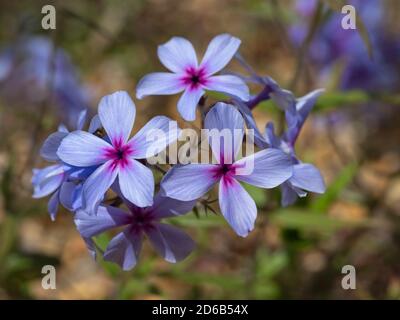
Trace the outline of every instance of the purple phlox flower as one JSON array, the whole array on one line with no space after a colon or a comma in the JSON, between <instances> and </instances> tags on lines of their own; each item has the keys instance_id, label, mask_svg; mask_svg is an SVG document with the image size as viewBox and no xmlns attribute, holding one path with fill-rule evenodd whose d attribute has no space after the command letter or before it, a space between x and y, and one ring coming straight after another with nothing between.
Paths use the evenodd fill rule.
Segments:
<instances>
[{"instance_id":1,"label":"purple phlox flower","mask_svg":"<svg viewBox=\"0 0 400 320\"><path fill-rule=\"evenodd\" d=\"M240 46L241 40L228 34L221 34L212 39L200 64L198 62L195 50L190 42L184 38L180 37L174 37L164 44L158 47L158 56L162 64L173 73L160 72L152 73L147 75L141 79L137 86L137 98L141 99L146 96L151 95L167 95L174 94L184 91L177 104L180 115L187 121L193 121L196 117L196 107L200 99L204 94L206 89L225 93L236 96L245 101L249 99L249 90L245 82L238 77L231 75L214 75L228 64Z\"/></svg>"},{"instance_id":2,"label":"purple phlox flower","mask_svg":"<svg viewBox=\"0 0 400 320\"><path fill-rule=\"evenodd\" d=\"M128 212L115 207L102 205L98 207L96 215L90 215L80 209L75 216L75 222L78 230L85 239L89 239L106 231L112 229L119 227L124 227L122 231L113 238L108 245L104 253L104 260L114 262L120 265L123 270L130 270L135 266L138 260L142 245L144 235L146 235L155 249L168 262L175 263L187 257L193 249L195 245L193 241L188 235L172 225L161 223L162 219L181 215L191 211L196 201L189 201L185 202L173 199L157 194L154 199L153 205L145 208L136 206L123 197L122 198L128 209Z\"/></svg>"},{"instance_id":3,"label":"purple phlox flower","mask_svg":"<svg viewBox=\"0 0 400 320\"><path fill-rule=\"evenodd\" d=\"M301 129L306 119L310 113L314 106L318 98L325 90L323 89L317 89L297 99L296 99L294 111L291 109L286 110L285 115L287 126L287 130L284 139L287 143L293 147Z\"/></svg>"},{"instance_id":4,"label":"purple phlox flower","mask_svg":"<svg viewBox=\"0 0 400 320\"><path fill-rule=\"evenodd\" d=\"M239 53L235 53L235 58L239 63L249 74L249 76L245 76L236 73L234 74L241 78L246 82L261 85L263 88L261 92L253 96L247 101L245 103L249 109L253 109L256 106L261 102L270 99L272 99L281 110L285 111L289 111L293 112L296 100L294 94L290 91L282 88L275 80L268 76L261 76L257 74L254 70ZM237 98L233 100L241 100Z\"/></svg>"},{"instance_id":5,"label":"purple phlox flower","mask_svg":"<svg viewBox=\"0 0 400 320\"><path fill-rule=\"evenodd\" d=\"M8 103L18 103L18 105L28 105L41 103L47 99L53 105L59 106L57 110L64 121L70 125L74 125L80 112L87 107L89 99L87 90L81 85L75 68L66 52L59 48L55 47L52 41L45 37L23 37L3 50L0 54L0 95L7 100Z\"/></svg>"},{"instance_id":6,"label":"purple phlox flower","mask_svg":"<svg viewBox=\"0 0 400 320\"><path fill-rule=\"evenodd\" d=\"M354 6L357 13L357 20L361 19L367 30L372 49L372 60L359 29L344 29L340 27L343 16L340 12L333 12L318 29L310 45L309 52L312 63L320 72L319 82L331 79L332 70L337 68L338 63L343 64L339 85L341 89L362 89L370 91L389 90L396 90L399 76L397 71L400 63L399 55L398 55L400 43L398 35L387 28L388 24L385 14L385 2L373 0L353 0L346 3ZM304 41L308 32L310 17L315 11L318 1L298 0L296 4L296 10L301 18L293 24L288 32L293 43L299 48Z\"/></svg>"},{"instance_id":7,"label":"purple phlox flower","mask_svg":"<svg viewBox=\"0 0 400 320\"><path fill-rule=\"evenodd\" d=\"M258 76L244 60L240 57L241 64L245 63L246 69L250 70L251 74L246 81L258 84L263 86L262 92L252 97L249 101L245 102L238 98L233 98L232 102L238 109L244 118L247 126L254 130L254 141L259 147L264 148L268 147L269 145L264 136L258 128L257 126L251 110L261 102L267 100L272 99L279 109L280 109L286 113L288 117L296 117L296 99L291 91L281 88L277 83L277 82L270 77L266 76Z\"/></svg>"},{"instance_id":8,"label":"purple phlox flower","mask_svg":"<svg viewBox=\"0 0 400 320\"><path fill-rule=\"evenodd\" d=\"M71 133L63 139L58 149L57 154L62 161L73 166L86 168L93 166L98 167L87 179L83 185L83 208L90 213L95 213L97 207L103 198L105 193L117 178L122 193L129 201L141 207L152 206L154 190L154 178L151 170L138 160L151 157L165 149L168 145L176 140L180 132L175 123L165 116L157 116L151 119L133 138L129 139L130 134L134 123L136 110L134 103L126 92L118 91L101 99L98 110L99 119L107 135L107 141L93 134L78 130ZM158 135L161 131L162 136Z\"/></svg>"},{"instance_id":9,"label":"purple phlox flower","mask_svg":"<svg viewBox=\"0 0 400 320\"><path fill-rule=\"evenodd\" d=\"M292 164L288 156L280 150L272 148L266 149L238 160L237 156L242 144L244 129L244 120L238 110L231 105L219 102L207 113L205 120L205 128L218 131L229 130L232 134L232 140L218 143L212 137L209 141L213 155L219 164L198 164L176 165L165 175L161 183L161 188L166 196L184 201L188 201L198 199L211 189L215 184L219 183L219 206L224 217L238 235L244 237L253 229L257 213L257 209L254 201L241 185L239 181L263 188L274 188L288 179L292 174Z\"/></svg>"},{"instance_id":10,"label":"purple phlox flower","mask_svg":"<svg viewBox=\"0 0 400 320\"><path fill-rule=\"evenodd\" d=\"M62 141L68 134L67 126L61 125L57 132L53 133L46 139L41 148L40 153L43 158L50 162L56 163L41 169L33 169L32 184L34 188L33 198L40 198L51 195L48 205L48 209L51 219L54 221L56 217L60 203L69 210L73 211L79 208L81 203L81 186L78 182L86 177L92 169L89 168L85 170L81 168L71 166L62 162L57 155L57 150ZM86 118L86 109L80 112L75 128L82 129L84 126Z\"/></svg>"},{"instance_id":11,"label":"purple phlox flower","mask_svg":"<svg viewBox=\"0 0 400 320\"><path fill-rule=\"evenodd\" d=\"M281 185L282 196L281 201L282 206L287 206L293 204L297 199L297 197L304 197L307 195L307 191L317 193L324 193L326 187L322 176L318 168L311 164L302 163L296 156L294 150L294 145L293 145L285 140L285 135L282 140L276 136L274 132L274 128L272 123L267 123L265 134L270 145L276 148L279 148L291 156L291 158L293 165L293 174L288 180Z\"/></svg>"},{"instance_id":12,"label":"purple phlox flower","mask_svg":"<svg viewBox=\"0 0 400 320\"><path fill-rule=\"evenodd\" d=\"M264 89L257 95L246 102L237 99L233 99L234 103L243 116L248 127L254 130L254 143L263 149L270 147L279 149L286 153L291 159L293 166L293 174L291 178L286 181L281 185L282 195L282 205L286 206L294 203L298 196L303 197L307 195L306 191L321 193L325 192L325 185L322 177L318 169L310 164L304 164L300 162L296 156L294 146L301 129L305 121L315 104L317 99L324 90L319 88L300 98L296 99L293 93L280 87L277 82L270 77L266 76L259 76L243 58L237 54L236 57L240 63L251 75L245 81L256 83L264 86ZM272 123L267 124L264 135L261 133L257 126L251 110L261 102L271 98L280 109L285 112L285 116L287 125L287 129L281 138L277 137L274 132L274 128Z\"/></svg>"},{"instance_id":13,"label":"purple phlox flower","mask_svg":"<svg viewBox=\"0 0 400 320\"><path fill-rule=\"evenodd\" d=\"M262 148L269 146L273 148L277 148L289 155L293 166L293 175L285 182L281 186L282 194L282 198L281 202L284 207L294 203L298 197L305 197L308 191L318 193L325 193L325 184L322 176L319 170L314 166L310 164L304 164L298 159L295 153L295 143L302 127L307 117L315 104L316 100L323 91L322 89L318 89L296 100L296 111L294 114L290 111L286 112L287 129L281 137L277 137L274 131L274 127L272 123L268 123L265 128L264 139L260 144L258 139L256 143ZM255 121L248 123L255 124Z\"/></svg>"}]
</instances>

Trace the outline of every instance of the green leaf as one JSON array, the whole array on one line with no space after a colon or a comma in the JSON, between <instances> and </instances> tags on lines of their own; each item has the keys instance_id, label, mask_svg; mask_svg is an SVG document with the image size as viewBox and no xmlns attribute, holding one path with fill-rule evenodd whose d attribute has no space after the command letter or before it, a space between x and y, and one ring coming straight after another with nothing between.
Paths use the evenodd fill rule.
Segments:
<instances>
[{"instance_id":1,"label":"green leaf","mask_svg":"<svg viewBox=\"0 0 400 320\"><path fill-rule=\"evenodd\" d=\"M326 92L318 98L314 110L317 111L323 111L335 109L336 107L348 105L369 102L370 98L367 93L360 90L352 90L354 91L338 92Z\"/></svg>"},{"instance_id":2,"label":"green leaf","mask_svg":"<svg viewBox=\"0 0 400 320\"><path fill-rule=\"evenodd\" d=\"M271 221L276 224L282 227L286 228L290 228L297 229L305 231L328 232L332 232L340 229L358 227L366 225L368 221L347 221L340 219L331 217L314 212L307 212L302 210L296 209L283 209L274 213L271 217Z\"/></svg>"},{"instance_id":3,"label":"green leaf","mask_svg":"<svg viewBox=\"0 0 400 320\"><path fill-rule=\"evenodd\" d=\"M244 279L237 277L226 275L217 275L206 273L202 273L188 272L184 273L178 272L173 274L175 277L191 284L200 285L205 283L209 284L213 284L226 289L237 289L241 288L244 284Z\"/></svg>"},{"instance_id":4,"label":"green leaf","mask_svg":"<svg viewBox=\"0 0 400 320\"><path fill-rule=\"evenodd\" d=\"M266 281L277 275L282 269L288 265L288 255L284 252L278 252L270 254L264 249L260 249L257 253L257 270L256 277L261 281Z\"/></svg>"}]
</instances>

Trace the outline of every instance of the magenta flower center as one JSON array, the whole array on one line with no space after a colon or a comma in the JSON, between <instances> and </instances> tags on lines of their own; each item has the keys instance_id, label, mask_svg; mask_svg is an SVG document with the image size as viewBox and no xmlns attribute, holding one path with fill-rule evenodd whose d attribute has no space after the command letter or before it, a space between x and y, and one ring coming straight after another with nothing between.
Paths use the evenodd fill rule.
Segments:
<instances>
[{"instance_id":1,"label":"magenta flower center","mask_svg":"<svg viewBox=\"0 0 400 320\"><path fill-rule=\"evenodd\" d=\"M112 167L114 168L118 166L122 167L122 168L128 165L130 156L133 154L133 149L131 145L129 144L125 144L120 140L116 141L114 141L113 145L109 147L107 147L104 151L104 157L108 160L112 160L113 162Z\"/></svg>"},{"instance_id":2,"label":"magenta flower center","mask_svg":"<svg viewBox=\"0 0 400 320\"><path fill-rule=\"evenodd\" d=\"M153 214L150 212L142 209L138 209L131 212L132 213L131 224L133 229L138 232L143 231L148 231L154 228L154 223L155 219Z\"/></svg>"},{"instance_id":3,"label":"magenta flower center","mask_svg":"<svg viewBox=\"0 0 400 320\"><path fill-rule=\"evenodd\" d=\"M207 77L204 68L198 68L190 67L185 70L185 73L181 80L185 86L189 86L190 89L196 89L200 86L202 86L206 85L207 81Z\"/></svg>"},{"instance_id":4,"label":"magenta flower center","mask_svg":"<svg viewBox=\"0 0 400 320\"><path fill-rule=\"evenodd\" d=\"M213 173L214 177L221 179L222 178L231 178L235 175L236 169L234 165L230 164L222 164L215 168Z\"/></svg>"}]
</instances>

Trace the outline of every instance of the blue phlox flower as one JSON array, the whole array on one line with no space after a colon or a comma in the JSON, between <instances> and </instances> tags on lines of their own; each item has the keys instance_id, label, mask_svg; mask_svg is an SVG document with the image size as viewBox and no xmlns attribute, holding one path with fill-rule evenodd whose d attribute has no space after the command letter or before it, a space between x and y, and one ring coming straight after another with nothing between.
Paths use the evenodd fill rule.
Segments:
<instances>
[{"instance_id":1,"label":"blue phlox flower","mask_svg":"<svg viewBox=\"0 0 400 320\"><path fill-rule=\"evenodd\" d=\"M174 37L164 44L158 47L158 56L162 64L173 73L160 72L152 73L147 75L141 79L137 86L137 98L142 98L149 95L169 95L178 93L184 91L178 102L177 108L182 118L188 121L195 121L196 113L196 107L206 90L211 90L226 93L238 97L243 100L248 100L249 96L249 89L243 80L233 75L214 75L228 64L238 49L241 42L239 39L228 34L221 34L212 39L204 55L202 62L198 64L196 53L192 45L187 39L180 37Z\"/></svg>"},{"instance_id":2,"label":"blue phlox flower","mask_svg":"<svg viewBox=\"0 0 400 320\"><path fill-rule=\"evenodd\" d=\"M283 183L292 175L292 164L289 157L279 149L269 148L237 160L238 153L241 147L244 133L244 119L234 106L219 102L207 114L205 120L205 129L221 131L228 130L232 133L232 139L219 144L211 137L209 141L213 155L217 160L217 164L199 164L175 165L164 177L161 183L161 188L166 196L183 201L190 201L200 198L219 182L219 204L222 214L230 225L239 236L246 237L253 228L257 214L257 210L255 202L239 182L240 181L262 188L273 188ZM244 168L251 168L249 171Z\"/></svg>"}]
</instances>

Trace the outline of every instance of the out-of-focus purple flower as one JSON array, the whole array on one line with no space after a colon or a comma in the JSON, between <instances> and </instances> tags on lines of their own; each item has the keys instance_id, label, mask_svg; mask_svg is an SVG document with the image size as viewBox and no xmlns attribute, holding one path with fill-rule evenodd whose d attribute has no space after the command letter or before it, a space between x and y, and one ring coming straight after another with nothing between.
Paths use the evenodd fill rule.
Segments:
<instances>
[{"instance_id":1,"label":"out-of-focus purple flower","mask_svg":"<svg viewBox=\"0 0 400 320\"><path fill-rule=\"evenodd\" d=\"M10 103L16 103L19 105L28 105L41 103L45 101L49 102L55 105L64 122L71 126L75 125L81 111L87 108L89 98L87 92L80 83L75 69L68 56L62 49L56 47L48 38L36 36L38 37L24 37L20 39L14 44L4 49L0 54L0 95Z\"/></svg>"},{"instance_id":2,"label":"out-of-focus purple flower","mask_svg":"<svg viewBox=\"0 0 400 320\"><path fill-rule=\"evenodd\" d=\"M224 146L230 142L218 143L213 139L209 141L214 156L219 164L198 164L176 165L165 175L161 183L161 187L164 193L169 197L184 201L194 200L200 198L216 184L219 183L219 203L221 211L227 221L239 236L245 237L253 229L257 213L257 209L254 201L241 185L239 181L263 188L273 188L283 183L292 175L292 164L289 157L283 152L278 149L271 148L263 150L252 155L236 160L237 155L243 140L244 121L240 113L233 106L219 102L207 114L205 120L205 128L211 130L215 129L221 132L227 129L233 134L230 149ZM242 168L253 168L250 172Z\"/></svg>"},{"instance_id":3,"label":"out-of-focus purple flower","mask_svg":"<svg viewBox=\"0 0 400 320\"><path fill-rule=\"evenodd\" d=\"M193 249L195 245L193 241L188 235L172 225L161 223L162 219L181 215L191 211L196 201L191 201L185 202L173 199L157 194L154 199L153 206L143 208L135 205L122 197L130 212L114 207L102 205L98 207L96 215L90 215L80 209L75 216L75 222L78 229L84 239L89 239L106 231L112 229L119 227L124 227L122 231L113 238L108 245L104 253L104 260L114 262L120 265L123 270L130 270L135 266L138 260L142 245L144 235L146 235L157 252L168 262L175 263L187 257Z\"/></svg>"},{"instance_id":4,"label":"out-of-focus purple flower","mask_svg":"<svg viewBox=\"0 0 400 320\"><path fill-rule=\"evenodd\" d=\"M228 64L240 46L240 40L228 34L221 34L212 39L199 66L195 50L190 42L184 38L178 37L174 37L166 43L158 47L158 56L163 65L173 73L151 73L142 78L137 86L137 98L142 98L149 95L166 95L175 94L184 91L178 102L178 110L181 116L187 121L191 121L195 120L196 112L196 107L200 99L204 94L206 89L225 93L236 96L245 101L249 98L249 90L246 84L238 77L231 75L214 75Z\"/></svg>"},{"instance_id":5,"label":"out-of-focus purple flower","mask_svg":"<svg viewBox=\"0 0 400 320\"><path fill-rule=\"evenodd\" d=\"M58 157L64 162L70 165L82 168L98 166L83 184L83 191L84 209L90 213L95 212L105 193L117 178L122 194L130 201L138 206L143 207L152 205L154 190L154 178L151 170L138 161L155 155L163 150L171 143L176 140L179 134L179 129L175 126L170 126L171 119L163 116L154 117L132 138L128 140L134 123L136 110L134 103L126 92L118 91L101 99L98 110L99 119L107 134L107 139L105 140L93 134L78 130L71 133L63 139L57 152ZM157 139L149 139L154 131L161 131L165 134Z\"/></svg>"},{"instance_id":6,"label":"out-of-focus purple flower","mask_svg":"<svg viewBox=\"0 0 400 320\"><path fill-rule=\"evenodd\" d=\"M399 74L395 71L399 69L400 61L398 53L400 49L400 41L387 30L384 8L385 2L373 0L351 0L346 3L355 6L357 14L362 20L368 32L373 52L373 58L369 57L367 49L357 29L342 29L341 22L343 14L334 12L317 31L310 45L309 54L314 66L320 70L320 80L324 80L332 71L336 63L343 62L344 66L340 81L340 89L362 89L374 91L385 90L395 90L398 86ZM306 37L310 18L317 6L317 1L309 0L297 0L295 8L302 18L290 27L289 34L295 45L300 46Z\"/></svg>"}]
</instances>

